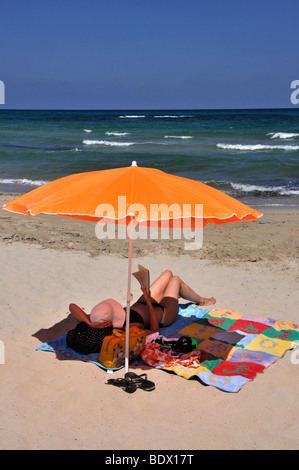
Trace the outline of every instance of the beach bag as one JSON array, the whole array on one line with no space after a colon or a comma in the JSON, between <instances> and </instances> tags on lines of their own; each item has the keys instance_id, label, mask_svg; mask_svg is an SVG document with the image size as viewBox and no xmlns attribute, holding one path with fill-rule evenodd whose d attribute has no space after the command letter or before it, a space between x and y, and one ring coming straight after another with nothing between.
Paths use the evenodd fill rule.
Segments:
<instances>
[{"instance_id":1,"label":"beach bag","mask_svg":"<svg viewBox=\"0 0 299 470\"><path fill-rule=\"evenodd\" d=\"M126 333L124 330L114 329L111 336L106 336L103 341L101 351L99 357L99 363L108 368L118 368L124 364L125 356L125 339ZM145 346L146 334L145 330L140 329L135 326L131 326L129 333L129 360L130 362L139 358Z\"/></svg>"},{"instance_id":2,"label":"beach bag","mask_svg":"<svg viewBox=\"0 0 299 470\"><path fill-rule=\"evenodd\" d=\"M81 354L99 353L101 350L102 344L105 337L112 334L113 330L113 327L101 328L92 328L84 322L79 322L76 327L68 332L66 336L66 342L68 346L77 352Z\"/></svg>"}]
</instances>

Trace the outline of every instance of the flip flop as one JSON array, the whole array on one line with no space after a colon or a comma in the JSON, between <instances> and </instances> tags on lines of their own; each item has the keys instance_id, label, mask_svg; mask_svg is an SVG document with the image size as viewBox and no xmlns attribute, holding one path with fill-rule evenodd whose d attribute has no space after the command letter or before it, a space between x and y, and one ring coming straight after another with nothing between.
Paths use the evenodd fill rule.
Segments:
<instances>
[{"instance_id":1,"label":"flip flop","mask_svg":"<svg viewBox=\"0 0 299 470\"><path fill-rule=\"evenodd\" d=\"M131 383L135 385L139 388L145 391L151 391L155 389L155 385L154 382L147 380L147 374L144 374L138 375L133 372L129 372L125 374L125 379L129 381Z\"/></svg>"},{"instance_id":2,"label":"flip flop","mask_svg":"<svg viewBox=\"0 0 299 470\"><path fill-rule=\"evenodd\" d=\"M114 385L118 387L123 389L125 392L129 393L133 393L137 390L137 386L135 383L131 382L125 378L118 378L114 379L107 379L109 380L105 383L107 384Z\"/></svg>"}]
</instances>

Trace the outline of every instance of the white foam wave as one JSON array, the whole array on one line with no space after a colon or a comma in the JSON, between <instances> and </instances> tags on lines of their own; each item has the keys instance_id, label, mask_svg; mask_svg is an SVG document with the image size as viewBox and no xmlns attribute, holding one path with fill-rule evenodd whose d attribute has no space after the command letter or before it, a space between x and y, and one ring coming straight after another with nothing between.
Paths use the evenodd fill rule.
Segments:
<instances>
[{"instance_id":1,"label":"white foam wave","mask_svg":"<svg viewBox=\"0 0 299 470\"><path fill-rule=\"evenodd\" d=\"M191 115L156 115L153 117L158 119L161 118L174 118L174 119L178 118L182 118L186 117L190 118L194 116Z\"/></svg>"},{"instance_id":2,"label":"white foam wave","mask_svg":"<svg viewBox=\"0 0 299 470\"><path fill-rule=\"evenodd\" d=\"M118 117L122 119L129 118L136 119L141 118L145 118L145 115L123 115Z\"/></svg>"},{"instance_id":3,"label":"white foam wave","mask_svg":"<svg viewBox=\"0 0 299 470\"><path fill-rule=\"evenodd\" d=\"M24 178L20 179L5 179L0 178L0 183L3 184L19 184L33 186L40 186L45 184L49 182L48 181L40 180L32 180Z\"/></svg>"},{"instance_id":4,"label":"white foam wave","mask_svg":"<svg viewBox=\"0 0 299 470\"><path fill-rule=\"evenodd\" d=\"M84 132L89 133L91 133L93 131L89 129L84 129Z\"/></svg>"},{"instance_id":5,"label":"white foam wave","mask_svg":"<svg viewBox=\"0 0 299 470\"><path fill-rule=\"evenodd\" d=\"M189 139L193 139L193 136L183 136L185 135L181 136L169 135L165 135L164 138L179 139L184 139L182 140Z\"/></svg>"},{"instance_id":6,"label":"white foam wave","mask_svg":"<svg viewBox=\"0 0 299 470\"><path fill-rule=\"evenodd\" d=\"M253 145L241 144L226 144L218 143L216 146L219 148L229 150L239 150L243 151L246 150L250 151L263 150L285 150L290 151L299 150L299 145L269 145L257 144Z\"/></svg>"},{"instance_id":7,"label":"white foam wave","mask_svg":"<svg viewBox=\"0 0 299 470\"><path fill-rule=\"evenodd\" d=\"M271 135L271 139L277 139L275 138L284 139L290 139L295 137L299 137L299 133L292 133L282 132L279 132L275 133L269 133L266 135Z\"/></svg>"},{"instance_id":8,"label":"white foam wave","mask_svg":"<svg viewBox=\"0 0 299 470\"><path fill-rule=\"evenodd\" d=\"M130 135L130 133L126 132L111 132L107 131L106 133L105 131L105 135L110 136L123 136Z\"/></svg>"},{"instance_id":9,"label":"white foam wave","mask_svg":"<svg viewBox=\"0 0 299 470\"><path fill-rule=\"evenodd\" d=\"M117 142L102 140L91 140L85 139L84 141L83 139L83 144L88 145L101 145L115 147L128 147L134 145L134 143L132 142Z\"/></svg>"},{"instance_id":10,"label":"white foam wave","mask_svg":"<svg viewBox=\"0 0 299 470\"><path fill-rule=\"evenodd\" d=\"M247 193L257 192L264 193L275 193L279 195L299 195L299 190L293 189L289 189L285 187L281 186L273 186L275 187L246 184L234 183L230 182L232 183L230 183L233 188L233 189L241 191Z\"/></svg>"}]
</instances>

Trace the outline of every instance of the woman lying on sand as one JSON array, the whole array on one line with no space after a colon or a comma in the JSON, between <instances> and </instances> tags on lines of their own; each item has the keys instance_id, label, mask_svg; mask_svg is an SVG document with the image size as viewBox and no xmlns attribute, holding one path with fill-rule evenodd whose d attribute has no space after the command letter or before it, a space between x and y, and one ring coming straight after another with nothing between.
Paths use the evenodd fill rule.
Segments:
<instances>
[{"instance_id":1,"label":"woman lying on sand","mask_svg":"<svg viewBox=\"0 0 299 470\"><path fill-rule=\"evenodd\" d=\"M206 298L202 297L190 288L179 276L173 275L170 270L166 270L151 284L149 295L144 287L142 288L143 294L130 308L130 324L133 324L139 328L147 330L147 334L159 331L159 328L168 326L175 322L178 314L179 304L179 297L201 306L213 305L216 301L214 297ZM89 317L86 314L80 307L72 303L69 307L71 314L79 321L83 321L93 328L105 328L113 326L115 328L121 328L125 327L126 317L126 308L122 307L120 303L112 299L107 299L95 306L92 310Z\"/></svg>"}]
</instances>

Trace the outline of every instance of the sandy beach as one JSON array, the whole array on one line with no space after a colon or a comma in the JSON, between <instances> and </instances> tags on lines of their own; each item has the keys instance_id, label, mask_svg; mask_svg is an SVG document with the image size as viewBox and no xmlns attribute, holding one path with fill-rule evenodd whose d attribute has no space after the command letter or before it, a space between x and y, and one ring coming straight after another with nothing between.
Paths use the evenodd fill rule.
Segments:
<instances>
[{"instance_id":1,"label":"sandy beach","mask_svg":"<svg viewBox=\"0 0 299 470\"><path fill-rule=\"evenodd\" d=\"M105 384L110 375L92 364L60 360L53 354L35 350L42 342L62 335L75 324L68 311L69 302L78 303L87 312L103 298L113 297L124 305L126 300L128 241L100 240L95 237L95 224L56 216L27 217L0 210L1 312L0 339L5 345L5 364L0 364L1 380L0 448L17 450L58 449L152 450L249 449L298 449L299 435L298 406L299 366L291 362L291 351L236 393L227 393L161 370L146 368L149 379L155 381L156 389L147 393L140 390L131 395ZM203 296L214 296L217 300L215 309L235 310L242 314L266 316L299 324L298 295L298 254L299 212L294 209L261 209L265 216L257 221L205 227L202 250L185 252L182 241L134 241L133 269L140 263L150 269L152 279L168 268L180 276ZM1 193L0 206L14 198L15 194ZM133 282L132 291L135 300L140 292L137 283ZM124 376L120 369L113 377Z\"/></svg>"}]
</instances>

